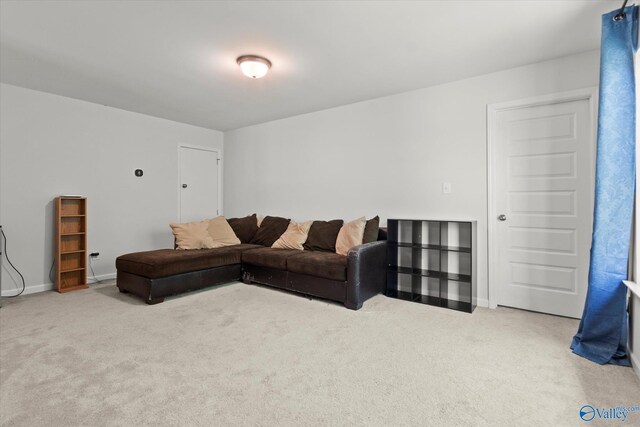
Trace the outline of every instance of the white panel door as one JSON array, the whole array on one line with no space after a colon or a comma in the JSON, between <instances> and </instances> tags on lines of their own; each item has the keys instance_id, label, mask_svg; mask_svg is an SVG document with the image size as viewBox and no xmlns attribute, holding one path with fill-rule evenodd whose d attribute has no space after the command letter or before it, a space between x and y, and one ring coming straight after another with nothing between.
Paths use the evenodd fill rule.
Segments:
<instances>
[{"instance_id":1,"label":"white panel door","mask_svg":"<svg viewBox=\"0 0 640 427\"><path fill-rule=\"evenodd\" d=\"M594 157L591 104L589 98L557 103L551 102L520 108L497 110L495 115L493 140L494 194L494 237L494 279L498 281L498 304L518 308L577 318L581 316L587 289L593 211Z\"/></svg>"},{"instance_id":2,"label":"white panel door","mask_svg":"<svg viewBox=\"0 0 640 427\"><path fill-rule=\"evenodd\" d=\"M218 152L188 147L179 147L179 153L180 169L179 173L180 177L180 205L179 210L181 222L186 222L213 218L218 215L219 207L219 187Z\"/></svg>"}]
</instances>

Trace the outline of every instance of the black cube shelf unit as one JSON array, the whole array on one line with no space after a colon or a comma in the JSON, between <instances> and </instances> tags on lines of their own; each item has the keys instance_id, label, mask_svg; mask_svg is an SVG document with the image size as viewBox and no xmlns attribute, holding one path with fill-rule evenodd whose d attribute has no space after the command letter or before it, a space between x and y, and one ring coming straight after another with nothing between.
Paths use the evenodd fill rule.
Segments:
<instances>
[{"instance_id":1,"label":"black cube shelf unit","mask_svg":"<svg viewBox=\"0 0 640 427\"><path fill-rule=\"evenodd\" d=\"M408 219L389 219L387 223L388 231L388 275L386 296L472 313L477 304L477 221L463 221Z\"/></svg>"}]
</instances>

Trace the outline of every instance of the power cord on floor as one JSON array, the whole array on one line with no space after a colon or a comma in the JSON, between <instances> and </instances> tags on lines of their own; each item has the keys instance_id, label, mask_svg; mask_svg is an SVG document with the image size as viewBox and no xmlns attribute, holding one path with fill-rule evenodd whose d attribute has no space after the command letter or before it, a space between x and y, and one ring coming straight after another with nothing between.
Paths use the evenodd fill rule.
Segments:
<instances>
[{"instance_id":1,"label":"power cord on floor","mask_svg":"<svg viewBox=\"0 0 640 427\"><path fill-rule=\"evenodd\" d=\"M52 262L51 268L50 268L48 277L49 277L51 283L55 283L55 279L56 278L52 277L52 273L55 265L55 258Z\"/></svg>"},{"instance_id":2,"label":"power cord on floor","mask_svg":"<svg viewBox=\"0 0 640 427\"><path fill-rule=\"evenodd\" d=\"M92 256L89 256L89 264L90 270L92 274L92 276L94 280L94 284L99 284L100 282L96 277L94 271L92 267Z\"/></svg>"},{"instance_id":3,"label":"power cord on floor","mask_svg":"<svg viewBox=\"0 0 640 427\"><path fill-rule=\"evenodd\" d=\"M10 266L17 272L21 279L22 283L22 289L19 293L15 295L7 296L4 298L14 298L19 296L25 291L26 287L24 276L20 272L13 264L10 260L7 251L7 238L1 226L0 227L0 232L3 238L3 252L6 259ZM0 256L2 255L0 252Z\"/></svg>"}]
</instances>

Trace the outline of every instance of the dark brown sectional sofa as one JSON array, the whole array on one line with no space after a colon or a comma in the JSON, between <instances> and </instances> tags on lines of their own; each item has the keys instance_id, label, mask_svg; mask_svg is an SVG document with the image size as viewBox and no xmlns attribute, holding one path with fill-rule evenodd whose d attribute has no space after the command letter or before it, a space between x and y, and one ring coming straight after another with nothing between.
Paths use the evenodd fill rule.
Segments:
<instances>
[{"instance_id":1,"label":"dark brown sectional sofa","mask_svg":"<svg viewBox=\"0 0 640 427\"><path fill-rule=\"evenodd\" d=\"M348 308L358 310L367 299L386 290L386 231L380 228L377 241L360 245L353 248L344 256L329 252L288 249L277 249L248 243L213 249L187 250L165 249L127 254L116 258L117 286L121 292L141 296L148 305L164 302L165 297L241 279L246 283L257 283L343 303Z\"/></svg>"}]
</instances>

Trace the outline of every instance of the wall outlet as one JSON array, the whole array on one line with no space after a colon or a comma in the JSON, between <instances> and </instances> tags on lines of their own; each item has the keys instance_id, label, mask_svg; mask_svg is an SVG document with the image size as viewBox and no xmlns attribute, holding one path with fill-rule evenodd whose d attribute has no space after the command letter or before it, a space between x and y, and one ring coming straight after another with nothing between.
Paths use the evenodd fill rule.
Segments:
<instances>
[{"instance_id":1,"label":"wall outlet","mask_svg":"<svg viewBox=\"0 0 640 427\"><path fill-rule=\"evenodd\" d=\"M452 186L450 182L444 182L442 185L442 193L445 194L451 194L452 192Z\"/></svg>"},{"instance_id":2,"label":"wall outlet","mask_svg":"<svg viewBox=\"0 0 640 427\"><path fill-rule=\"evenodd\" d=\"M91 252L89 255L90 258L94 260L98 260L100 255L100 253L96 251L97 252Z\"/></svg>"}]
</instances>

